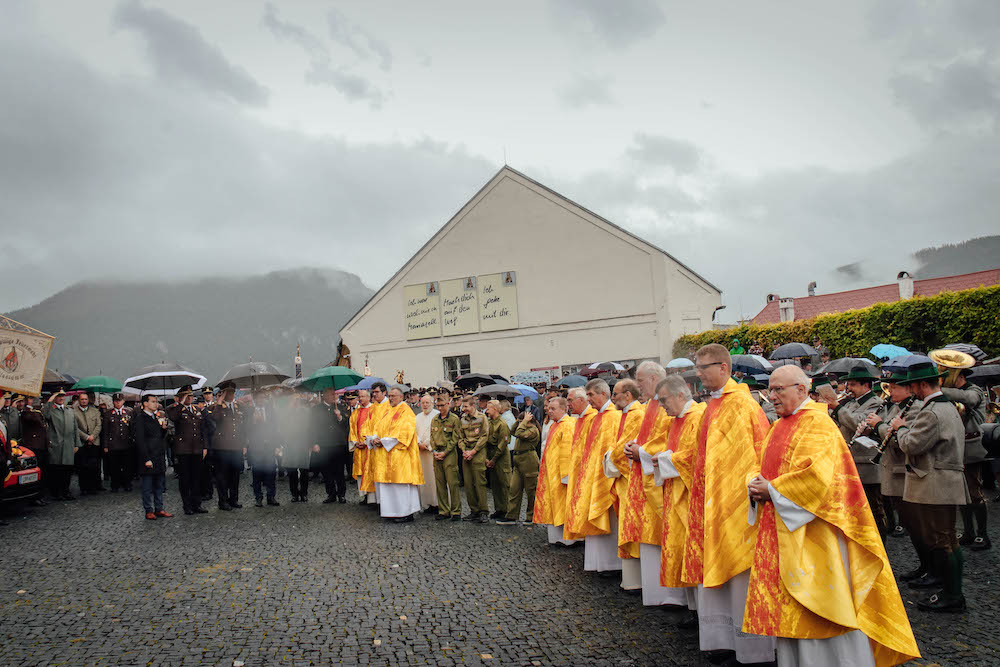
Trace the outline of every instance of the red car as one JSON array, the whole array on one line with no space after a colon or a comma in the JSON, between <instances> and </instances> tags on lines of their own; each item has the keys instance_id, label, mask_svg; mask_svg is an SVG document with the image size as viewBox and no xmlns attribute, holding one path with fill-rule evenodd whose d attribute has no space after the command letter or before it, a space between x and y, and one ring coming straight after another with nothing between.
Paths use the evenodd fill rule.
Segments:
<instances>
[{"instance_id":1,"label":"red car","mask_svg":"<svg viewBox=\"0 0 1000 667\"><path fill-rule=\"evenodd\" d=\"M16 441L12 441L10 468L10 473L4 481L2 491L0 495L0 503L10 503L35 499L40 497L42 492L41 471L33 451L24 447L19 446Z\"/></svg>"}]
</instances>

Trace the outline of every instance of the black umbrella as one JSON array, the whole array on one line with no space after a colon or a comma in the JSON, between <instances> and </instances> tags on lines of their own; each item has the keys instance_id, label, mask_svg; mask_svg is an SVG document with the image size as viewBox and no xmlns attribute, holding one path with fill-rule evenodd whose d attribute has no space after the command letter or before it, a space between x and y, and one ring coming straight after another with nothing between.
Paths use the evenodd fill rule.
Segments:
<instances>
[{"instance_id":1,"label":"black umbrella","mask_svg":"<svg viewBox=\"0 0 1000 667\"><path fill-rule=\"evenodd\" d=\"M972 367L970 375L966 376L968 380L980 386L995 386L1000 384L1000 364L992 364Z\"/></svg>"},{"instance_id":2,"label":"black umbrella","mask_svg":"<svg viewBox=\"0 0 1000 667\"><path fill-rule=\"evenodd\" d=\"M485 395L494 396L516 397L520 395L520 392L512 388L508 385L502 384L493 384L480 387L474 393L474 395Z\"/></svg>"},{"instance_id":3,"label":"black umbrella","mask_svg":"<svg viewBox=\"0 0 1000 667\"><path fill-rule=\"evenodd\" d=\"M783 366L791 365L798 366L799 364L795 358L778 359L772 363L773 368L777 368Z\"/></svg>"},{"instance_id":4,"label":"black umbrella","mask_svg":"<svg viewBox=\"0 0 1000 667\"><path fill-rule=\"evenodd\" d=\"M490 376L494 381L495 383L500 384L510 384L509 380L503 376L498 374L490 374Z\"/></svg>"},{"instance_id":5,"label":"black umbrella","mask_svg":"<svg viewBox=\"0 0 1000 667\"><path fill-rule=\"evenodd\" d=\"M586 386L588 379L580 375L569 375L558 380L554 385L560 387L572 388Z\"/></svg>"},{"instance_id":6,"label":"black umbrella","mask_svg":"<svg viewBox=\"0 0 1000 667\"><path fill-rule=\"evenodd\" d=\"M290 377L275 366L266 362L250 362L233 366L222 378L219 383L230 381L238 388L247 388L254 390L270 385L279 384Z\"/></svg>"},{"instance_id":7,"label":"black umbrella","mask_svg":"<svg viewBox=\"0 0 1000 667\"><path fill-rule=\"evenodd\" d=\"M849 373L852 368L858 365L865 364L872 367L873 370L876 364L867 358L854 358L848 357L829 361L816 370L816 374L844 374Z\"/></svg>"},{"instance_id":8,"label":"black umbrella","mask_svg":"<svg viewBox=\"0 0 1000 667\"><path fill-rule=\"evenodd\" d=\"M455 381L455 385L462 389L467 389L483 385L491 385L497 382L491 375L479 373L469 373L458 377Z\"/></svg>"},{"instance_id":9,"label":"black umbrella","mask_svg":"<svg viewBox=\"0 0 1000 667\"><path fill-rule=\"evenodd\" d=\"M961 343L953 343L945 346L945 349L949 349L954 350L968 354L973 357L979 362L984 361L988 356L977 346L973 344Z\"/></svg>"},{"instance_id":10,"label":"black umbrella","mask_svg":"<svg viewBox=\"0 0 1000 667\"><path fill-rule=\"evenodd\" d=\"M773 369L773 365L767 360L760 355L744 354L739 354L735 355L731 355L731 370L749 374L768 373Z\"/></svg>"},{"instance_id":11,"label":"black umbrella","mask_svg":"<svg viewBox=\"0 0 1000 667\"><path fill-rule=\"evenodd\" d=\"M804 343L788 343L779 347L772 352L770 356L770 360L783 359L788 359L804 357L810 357L819 354L814 348Z\"/></svg>"}]
</instances>

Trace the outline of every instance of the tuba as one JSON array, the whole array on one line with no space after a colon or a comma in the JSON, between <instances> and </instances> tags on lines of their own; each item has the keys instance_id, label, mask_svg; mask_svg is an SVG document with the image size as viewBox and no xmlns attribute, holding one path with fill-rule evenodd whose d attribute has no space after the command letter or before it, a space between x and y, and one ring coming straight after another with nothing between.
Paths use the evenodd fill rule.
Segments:
<instances>
[{"instance_id":1,"label":"tuba","mask_svg":"<svg viewBox=\"0 0 1000 667\"><path fill-rule=\"evenodd\" d=\"M964 369L970 368L976 364L975 358L968 354L956 350L946 349L938 349L928 353L929 358L936 364L940 372L945 374L942 380L942 386L947 387L956 387L956 382L958 377Z\"/></svg>"}]
</instances>

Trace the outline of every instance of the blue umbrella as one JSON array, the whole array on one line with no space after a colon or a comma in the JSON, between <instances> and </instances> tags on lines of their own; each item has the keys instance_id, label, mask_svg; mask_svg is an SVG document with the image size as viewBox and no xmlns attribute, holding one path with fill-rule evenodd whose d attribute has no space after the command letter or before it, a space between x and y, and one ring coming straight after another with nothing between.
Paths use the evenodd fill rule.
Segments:
<instances>
[{"instance_id":1,"label":"blue umbrella","mask_svg":"<svg viewBox=\"0 0 1000 667\"><path fill-rule=\"evenodd\" d=\"M571 388L585 386L589 380L579 375L570 375L560 379L560 380L555 383L555 386Z\"/></svg>"},{"instance_id":2,"label":"blue umbrella","mask_svg":"<svg viewBox=\"0 0 1000 667\"><path fill-rule=\"evenodd\" d=\"M386 385L388 389L390 383L387 383L381 378L374 376L369 376L362 379L361 381L354 385L344 388L344 391L355 391L362 389L370 390L373 384L380 382Z\"/></svg>"},{"instance_id":3,"label":"blue umbrella","mask_svg":"<svg viewBox=\"0 0 1000 667\"><path fill-rule=\"evenodd\" d=\"M870 349L869 353L880 359L893 359L893 358L911 354L911 352L904 348L893 344L877 344Z\"/></svg>"},{"instance_id":4,"label":"blue umbrella","mask_svg":"<svg viewBox=\"0 0 1000 667\"><path fill-rule=\"evenodd\" d=\"M693 361L687 358L682 357L673 359L666 364L665 368L689 368L695 365Z\"/></svg>"},{"instance_id":5,"label":"blue umbrella","mask_svg":"<svg viewBox=\"0 0 1000 667\"><path fill-rule=\"evenodd\" d=\"M510 387L520 392L522 396L526 396L531 398L534 400L538 400L539 396L538 392L531 387L523 384L511 384Z\"/></svg>"}]
</instances>

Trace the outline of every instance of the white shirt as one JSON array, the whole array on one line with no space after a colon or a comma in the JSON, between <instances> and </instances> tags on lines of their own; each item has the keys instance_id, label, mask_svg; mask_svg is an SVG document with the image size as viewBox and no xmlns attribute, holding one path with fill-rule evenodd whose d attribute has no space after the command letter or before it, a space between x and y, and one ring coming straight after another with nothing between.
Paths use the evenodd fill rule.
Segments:
<instances>
[{"instance_id":1,"label":"white shirt","mask_svg":"<svg viewBox=\"0 0 1000 667\"><path fill-rule=\"evenodd\" d=\"M612 407L612 401L609 399L601 408L598 412L602 413L608 410L611 405Z\"/></svg>"},{"instance_id":2,"label":"white shirt","mask_svg":"<svg viewBox=\"0 0 1000 667\"><path fill-rule=\"evenodd\" d=\"M689 399L685 404L683 408L677 418L683 418L695 403L693 399Z\"/></svg>"},{"instance_id":3,"label":"white shirt","mask_svg":"<svg viewBox=\"0 0 1000 667\"><path fill-rule=\"evenodd\" d=\"M428 413L423 413L423 410L415 415L416 423L416 435L418 444L429 444L431 427L431 423L434 418L440 414L438 410L433 409Z\"/></svg>"},{"instance_id":4,"label":"white shirt","mask_svg":"<svg viewBox=\"0 0 1000 667\"><path fill-rule=\"evenodd\" d=\"M627 405L621 412L626 413L631 410L633 406L634 406L639 402L637 401L633 401Z\"/></svg>"}]
</instances>

